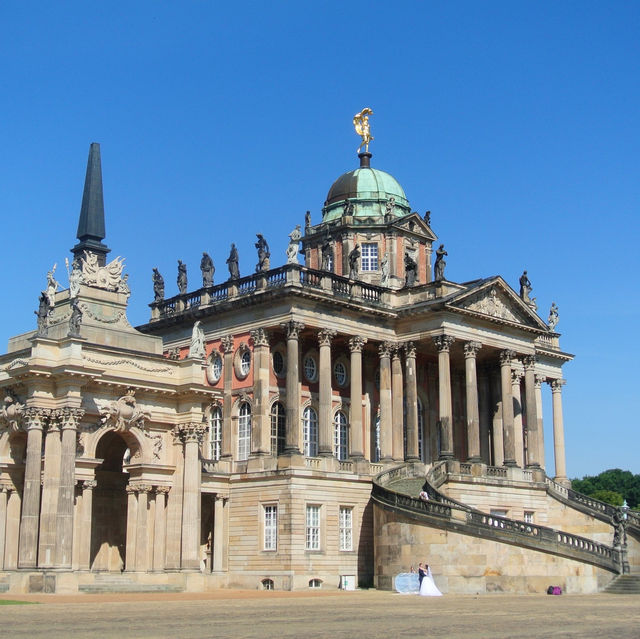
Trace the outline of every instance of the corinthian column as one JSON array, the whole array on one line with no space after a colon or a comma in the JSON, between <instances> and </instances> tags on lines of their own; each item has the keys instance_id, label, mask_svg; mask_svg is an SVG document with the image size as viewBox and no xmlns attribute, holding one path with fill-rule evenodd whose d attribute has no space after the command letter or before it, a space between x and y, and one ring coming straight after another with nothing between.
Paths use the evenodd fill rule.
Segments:
<instances>
[{"instance_id":1,"label":"corinthian column","mask_svg":"<svg viewBox=\"0 0 640 639\"><path fill-rule=\"evenodd\" d=\"M133 485L127 485L126 490L128 498L127 505L126 549L125 552L125 571L130 572L135 571L137 531L137 519L138 515L137 496L138 487Z\"/></svg>"},{"instance_id":2,"label":"corinthian column","mask_svg":"<svg viewBox=\"0 0 640 639\"><path fill-rule=\"evenodd\" d=\"M54 409L46 425L46 430L44 450L44 465L42 485L38 559L38 566L42 568L51 568L55 566L56 531L61 463L61 452L60 425L58 417L58 411Z\"/></svg>"},{"instance_id":3,"label":"corinthian column","mask_svg":"<svg viewBox=\"0 0 640 639\"><path fill-rule=\"evenodd\" d=\"M516 453L512 391L511 363L517 354L511 350L503 350L500 354L501 400L502 398L502 415L504 446L504 466L517 466Z\"/></svg>"},{"instance_id":4,"label":"corinthian column","mask_svg":"<svg viewBox=\"0 0 640 639\"><path fill-rule=\"evenodd\" d=\"M182 533L182 568L189 570L199 570L200 565L199 550L200 526L200 504L201 470L199 458L199 444L202 440L204 429L204 424L194 422L182 426L185 444L184 453L184 477L183 500Z\"/></svg>"},{"instance_id":5,"label":"corinthian column","mask_svg":"<svg viewBox=\"0 0 640 639\"><path fill-rule=\"evenodd\" d=\"M401 355L401 346L395 345L391 354L391 373L392 395L392 421L393 459L397 461L404 461L404 418L403 377Z\"/></svg>"},{"instance_id":6,"label":"corinthian column","mask_svg":"<svg viewBox=\"0 0 640 639\"><path fill-rule=\"evenodd\" d=\"M72 407L64 407L56 412L61 424L62 434L60 465L60 478L58 500L57 533L56 548L56 563L58 567L70 569L72 563L73 529L75 482L76 439L77 427L85 412L82 408Z\"/></svg>"},{"instance_id":7,"label":"corinthian column","mask_svg":"<svg viewBox=\"0 0 640 639\"><path fill-rule=\"evenodd\" d=\"M535 387L536 409L537 432L538 438L537 448L538 452L538 460L542 468L545 468L546 464L546 460L544 438L544 427L542 401L542 383L546 381L546 377L541 375L535 375Z\"/></svg>"},{"instance_id":8,"label":"corinthian column","mask_svg":"<svg viewBox=\"0 0 640 639\"><path fill-rule=\"evenodd\" d=\"M452 405L451 390L450 363L450 347L454 340L453 336L441 335L433 337L434 343L438 351L438 363L439 405L440 441L440 459L453 459Z\"/></svg>"},{"instance_id":9,"label":"corinthian column","mask_svg":"<svg viewBox=\"0 0 640 639\"><path fill-rule=\"evenodd\" d=\"M148 496L152 488L150 485L137 485L138 493L138 510L137 514L135 562L137 572L147 572L149 568L148 563Z\"/></svg>"},{"instance_id":10,"label":"corinthian column","mask_svg":"<svg viewBox=\"0 0 640 639\"><path fill-rule=\"evenodd\" d=\"M255 455L266 455L270 453L271 443L270 417L268 409L269 395L269 342L267 334L264 329L260 328L249 332L254 345L254 358L253 419L251 453Z\"/></svg>"},{"instance_id":11,"label":"corinthian column","mask_svg":"<svg viewBox=\"0 0 640 639\"><path fill-rule=\"evenodd\" d=\"M519 468L524 466L524 443L521 389L521 380L523 376L523 372L516 370L511 370L512 382L512 398L514 421L514 432L515 452L516 464Z\"/></svg>"},{"instance_id":12,"label":"corinthian column","mask_svg":"<svg viewBox=\"0 0 640 639\"><path fill-rule=\"evenodd\" d=\"M331 405L332 396L331 379L332 375L331 360L331 341L336 334L336 330L324 329L318 332L319 348L319 445L318 454L325 457L333 455L332 434Z\"/></svg>"},{"instance_id":13,"label":"corinthian column","mask_svg":"<svg viewBox=\"0 0 640 639\"><path fill-rule=\"evenodd\" d=\"M280 326L285 330L287 338L287 356L286 385L285 454L300 454L300 404L299 381L299 335L304 326L302 322L290 321Z\"/></svg>"},{"instance_id":14,"label":"corinthian column","mask_svg":"<svg viewBox=\"0 0 640 639\"><path fill-rule=\"evenodd\" d=\"M464 344L465 368L466 406L467 418L466 422L467 430L467 437L469 462L481 462L480 437L480 425L476 360L477 353L482 346L479 342L470 341Z\"/></svg>"},{"instance_id":15,"label":"corinthian column","mask_svg":"<svg viewBox=\"0 0 640 639\"><path fill-rule=\"evenodd\" d=\"M562 387L566 382L562 379L555 379L550 381L552 392L553 425L554 441L555 473L555 480L561 482L567 482L566 472L565 449L563 420L562 403Z\"/></svg>"},{"instance_id":16,"label":"corinthian column","mask_svg":"<svg viewBox=\"0 0 640 639\"><path fill-rule=\"evenodd\" d=\"M27 430L27 445L21 520L20 529L18 563L18 568L35 568L37 563L38 535L40 508L42 437L44 423L50 414L50 410L38 407L26 407L23 412L23 417Z\"/></svg>"},{"instance_id":17,"label":"corinthian column","mask_svg":"<svg viewBox=\"0 0 640 639\"><path fill-rule=\"evenodd\" d=\"M393 343L385 342L379 346L380 366L380 387L379 391L380 397L380 450L381 460L389 461L393 459L392 424L392 402L391 379L391 365L390 356L394 347Z\"/></svg>"},{"instance_id":18,"label":"corinthian column","mask_svg":"<svg viewBox=\"0 0 640 639\"><path fill-rule=\"evenodd\" d=\"M221 338L221 349L224 353L223 364L223 416L222 431L221 458L229 460L232 456L232 449L231 408L233 403L232 394L233 368L233 352L234 340L232 335L228 335Z\"/></svg>"},{"instance_id":19,"label":"corinthian column","mask_svg":"<svg viewBox=\"0 0 640 639\"><path fill-rule=\"evenodd\" d=\"M420 461L418 441L419 440L418 427L418 408L417 385L416 358L416 348L413 342L408 342L404 344L406 368L406 446L406 461Z\"/></svg>"},{"instance_id":20,"label":"corinthian column","mask_svg":"<svg viewBox=\"0 0 640 639\"><path fill-rule=\"evenodd\" d=\"M86 480L82 482L82 498L81 503L82 507L81 522L79 529L79 538L78 543L79 547L78 554L78 566L79 570L90 570L91 535L92 503L93 491L97 485L97 480Z\"/></svg>"},{"instance_id":21,"label":"corinthian column","mask_svg":"<svg viewBox=\"0 0 640 639\"><path fill-rule=\"evenodd\" d=\"M362 424L362 349L367 339L357 336L349 339L349 346L351 355L350 360L350 367L351 371L350 380L350 394L351 404L350 427L350 457L355 460L359 460L364 458L364 454Z\"/></svg>"},{"instance_id":22,"label":"corinthian column","mask_svg":"<svg viewBox=\"0 0 640 639\"><path fill-rule=\"evenodd\" d=\"M165 565L166 533L166 512L165 508L166 496L169 492L170 488L167 486L157 486L155 489L155 511L154 534L153 557L153 570L159 572L164 571Z\"/></svg>"},{"instance_id":23,"label":"corinthian column","mask_svg":"<svg viewBox=\"0 0 640 639\"><path fill-rule=\"evenodd\" d=\"M540 466L539 436L538 431L537 398L536 389L535 371L536 355L523 357L525 384L525 391L527 438L527 468L536 468Z\"/></svg>"}]
</instances>

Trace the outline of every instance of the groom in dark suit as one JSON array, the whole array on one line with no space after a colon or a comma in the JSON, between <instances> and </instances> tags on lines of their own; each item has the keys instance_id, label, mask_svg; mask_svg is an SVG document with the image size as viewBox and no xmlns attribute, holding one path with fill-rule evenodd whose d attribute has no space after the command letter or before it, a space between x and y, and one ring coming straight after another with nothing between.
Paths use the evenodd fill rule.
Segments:
<instances>
[{"instance_id":1,"label":"groom in dark suit","mask_svg":"<svg viewBox=\"0 0 640 639\"><path fill-rule=\"evenodd\" d=\"M421 588L422 582L423 580L426 575L426 571L424 569L422 562L419 563L418 572L419 585Z\"/></svg>"}]
</instances>

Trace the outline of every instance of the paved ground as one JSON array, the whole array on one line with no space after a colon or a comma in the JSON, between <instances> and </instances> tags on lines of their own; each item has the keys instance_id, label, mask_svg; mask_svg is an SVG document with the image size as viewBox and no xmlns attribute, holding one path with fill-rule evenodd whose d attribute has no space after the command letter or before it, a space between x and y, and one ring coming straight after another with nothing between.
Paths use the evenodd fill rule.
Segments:
<instances>
[{"instance_id":1,"label":"paved ground","mask_svg":"<svg viewBox=\"0 0 640 639\"><path fill-rule=\"evenodd\" d=\"M55 596L15 596L6 598L45 601L38 606L2 606L0 614L3 635L13 638L34 637L60 638L87 637L105 639L190 638L243 639L332 638L353 636L362 639L436 638L459 639L578 638L614 639L640 637L640 596L592 595L588 596L504 595L467 596L454 595L432 598L372 591L299 593L224 591L208 595L174 594L63 597Z\"/></svg>"}]
</instances>

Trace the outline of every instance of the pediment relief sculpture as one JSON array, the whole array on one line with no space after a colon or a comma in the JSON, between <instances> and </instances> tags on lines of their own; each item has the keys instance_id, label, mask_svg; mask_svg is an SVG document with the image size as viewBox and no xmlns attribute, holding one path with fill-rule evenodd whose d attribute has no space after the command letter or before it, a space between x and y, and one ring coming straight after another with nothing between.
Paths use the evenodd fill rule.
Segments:
<instances>
[{"instance_id":1,"label":"pediment relief sculpture","mask_svg":"<svg viewBox=\"0 0 640 639\"><path fill-rule=\"evenodd\" d=\"M459 306L466 310L473 311L496 318L517 323L525 323L523 315L517 312L504 296L499 294L496 287L494 286L487 290L483 290Z\"/></svg>"},{"instance_id":2,"label":"pediment relief sculpture","mask_svg":"<svg viewBox=\"0 0 640 639\"><path fill-rule=\"evenodd\" d=\"M138 407L133 391L129 391L126 395L121 397L116 401L111 402L108 406L100 410L101 420L104 425L113 425L116 432L126 432L135 426L143 430L145 422L151 420L151 413L147 410Z\"/></svg>"}]
</instances>

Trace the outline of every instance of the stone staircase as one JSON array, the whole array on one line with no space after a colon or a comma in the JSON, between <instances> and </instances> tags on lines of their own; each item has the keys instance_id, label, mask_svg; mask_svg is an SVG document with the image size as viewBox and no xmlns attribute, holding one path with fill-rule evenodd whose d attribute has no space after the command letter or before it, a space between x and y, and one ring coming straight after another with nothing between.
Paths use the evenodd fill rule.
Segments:
<instances>
[{"instance_id":1,"label":"stone staircase","mask_svg":"<svg viewBox=\"0 0 640 639\"><path fill-rule=\"evenodd\" d=\"M624 575L620 575L612 580L603 590L604 593L613 594L640 594L640 575L636 574L626 574Z\"/></svg>"},{"instance_id":2,"label":"stone staircase","mask_svg":"<svg viewBox=\"0 0 640 639\"><path fill-rule=\"evenodd\" d=\"M415 498L417 498L425 483L425 478L404 478L394 481L389 484L388 488L396 492Z\"/></svg>"},{"instance_id":3,"label":"stone staircase","mask_svg":"<svg viewBox=\"0 0 640 639\"><path fill-rule=\"evenodd\" d=\"M78 586L79 592L90 594L107 593L130 593L183 592L185 588L181 585L162 583L146 583L138 581L126 574L120 573L121 574L96 574L94 583L90 584L82 584Z\"/></svg>"}]
</instances>

